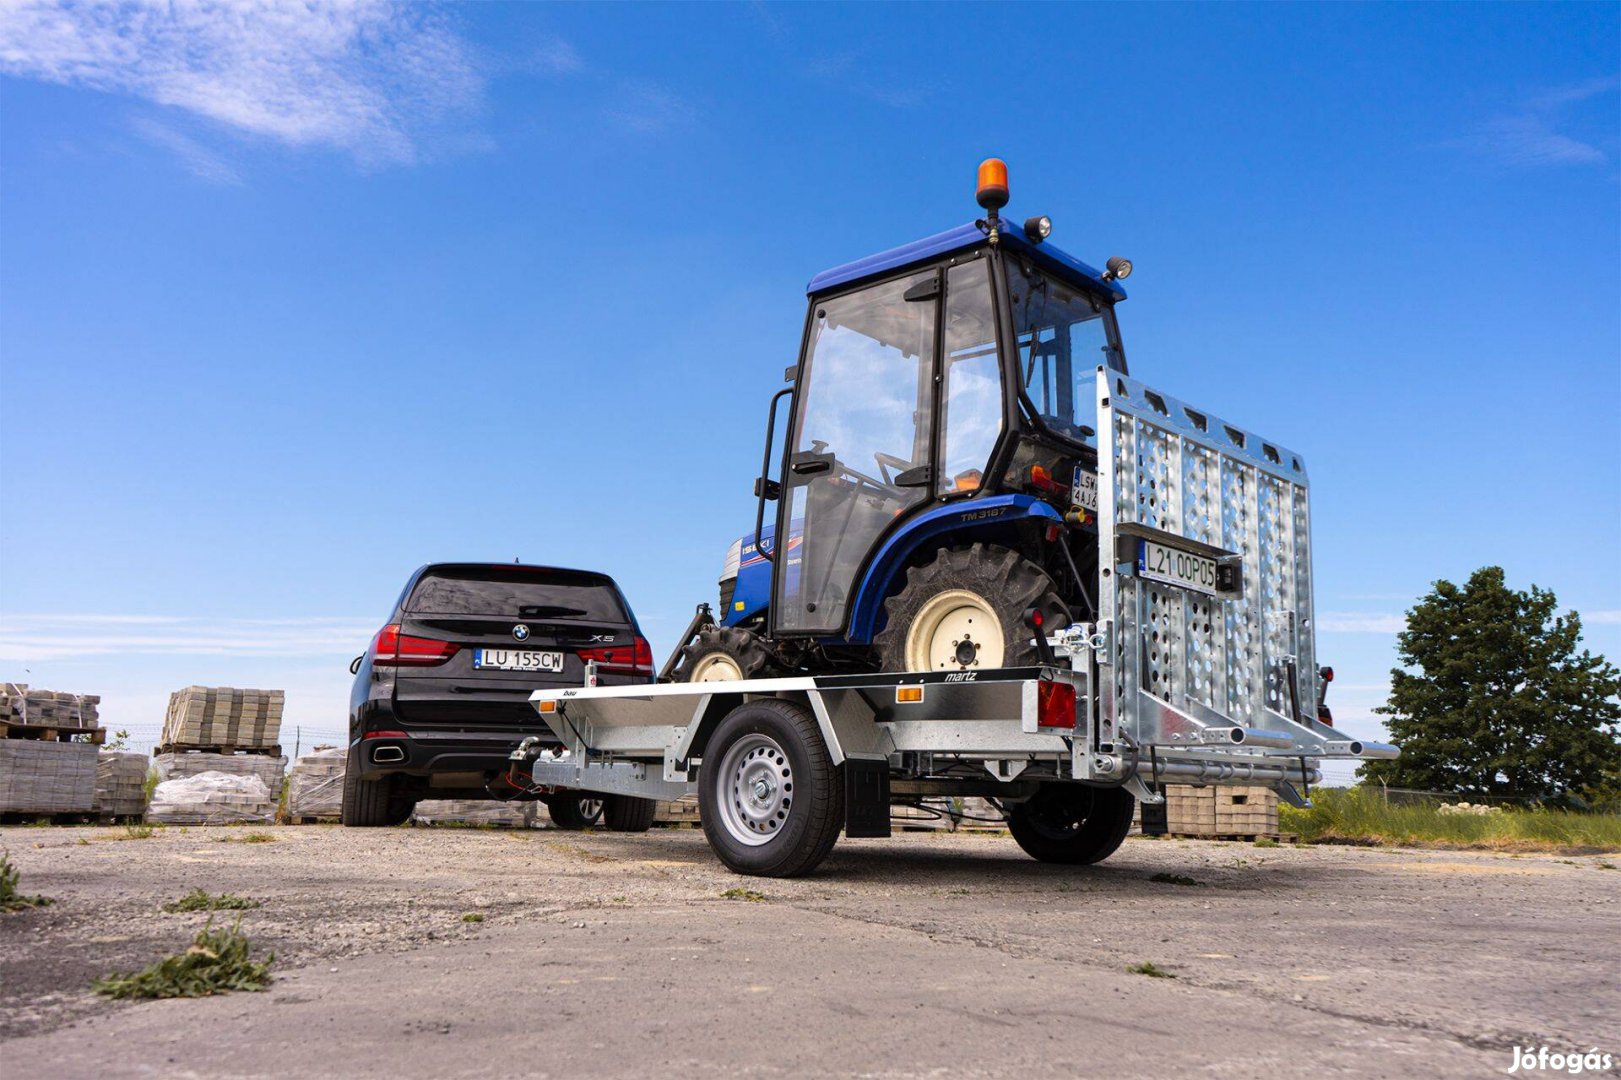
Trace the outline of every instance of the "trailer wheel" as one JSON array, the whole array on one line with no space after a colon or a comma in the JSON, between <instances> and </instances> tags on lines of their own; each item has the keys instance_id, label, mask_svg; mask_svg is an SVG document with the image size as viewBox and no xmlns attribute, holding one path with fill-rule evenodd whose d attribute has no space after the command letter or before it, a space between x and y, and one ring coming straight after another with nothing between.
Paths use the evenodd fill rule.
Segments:
<instances>
[{"instance_id":1,"label":"trailer wheel","mask_svg":"<svg viewBox=\"0 0 1621 1080\"><path fill-rule=\"evenodd\" d=\"M734 681L771 676L776 671L771 655L754 634L737 627L708 626L701 630L694 641L683 649L680 661L671 679L680 682Z\"/></svg>"},{"instance_id":2,"label":"trailer wheel","mask_svg":"<svg viewBox=\"0 0 1621 1080\"><path fill-rule=\"evenodd\" d=\"M828 855L837 840L844 819L843 771L833 765L813 716L803 706L779 699L759 699L734 708L711 734L706 745L699 780L700 816L709 845L728 868L740 874L790 878L810 872Z\"/></svg>"},{"instance_id":3,"label":"trailer wheel","mask_svg":"<svg viewBox=\"0 0 1621 1080\"><path fill-rule=\"evenodd\" d=\"M340 819L345 827L389 827L403 824L409 820L415 807L415 801L400 794L400 785L398 776L388 776L374 780L362 780L351 769L345 776L342 791Z\"/></svg>"},{"instance_id":4,"label":"trailer wheel","mask_svg":"<svg viewBox=\"0 0 1621 1080\"><path fill-rule=\"evenodd\" d=\"M657 804L655 800L623 795L608 795L603 801L602 819L610 831L640 833L649 831L653 823Z\"/></svg>"},{"instance_id":5,"label":"trailer wheel","mask_svg":"<svg viewBox=\"0 0 1621 1080\"><path fill-rule=\"evenodd\" d=\"M874 640L884 671L926 671L980 669L1033 665L1041 660L1031 632L1022 620L1025 612L1034 605L1047 613L1050 625L1066 626L1071 616L1052 579L1041 568L1010 549L979 543L964 549L942 550L931 563L908 569L903 590L886 601L887 623Z\"/></svg>"},{"instance_id":6,"label":"trailer wheel","mask_svg":"<svg viewBox=\"0 0 1621 1080\"><path fill-rule=\"evenodd\" d=\"M1062 864L1092 864L1105 859L1119 848L1130 829L1135 801L1132 795L1122 787L1101 788L1075 783L1045 783L1033 798L1014 807L1008 817L1009 830L1020 847L1038 861Z\"/></svg>"},{"instance_id":7,"label":"trailer wheel","mask_svg":"<svg viewBox=\"0 0 1621 1080\"><path fill-rule=\"evenodd\" d=\"M575 794L554 795L545 801L549 815L556 826L565 829L579 829L600 824L604 813L604 799L600 796Z\"/></svg>"}]
</instances>

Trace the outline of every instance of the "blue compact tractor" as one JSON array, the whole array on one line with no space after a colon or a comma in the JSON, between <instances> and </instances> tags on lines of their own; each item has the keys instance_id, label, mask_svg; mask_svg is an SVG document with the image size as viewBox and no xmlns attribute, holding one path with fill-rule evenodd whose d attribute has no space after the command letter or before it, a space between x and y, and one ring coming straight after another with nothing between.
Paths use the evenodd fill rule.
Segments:
<instances>
[{"instance_id":1,"label":"blue compact tractor","mask_svg":"<svg viewBox=\"0 0 1621 1080\"><path fill-rule=\"evenodd\" d=\"M1039 215L1013 226L998 213L1009 199L1005 164L990 158L979 167L981 220L826 271L812 279L800 358L770 403L755 529L732 545L721 580L718 614L703 605L663 677L677 681L735 680L797 673L972 670L1019 666L1040 661L1048 629L1094 620L1098 593L1096 375L1100 367L1127 372L1115 311L1131 263L1114 257L1100 273L1050 243L1051 221ZM773 462L780 402L789 400L781 455Z\"/></svg>"}]
</instances>

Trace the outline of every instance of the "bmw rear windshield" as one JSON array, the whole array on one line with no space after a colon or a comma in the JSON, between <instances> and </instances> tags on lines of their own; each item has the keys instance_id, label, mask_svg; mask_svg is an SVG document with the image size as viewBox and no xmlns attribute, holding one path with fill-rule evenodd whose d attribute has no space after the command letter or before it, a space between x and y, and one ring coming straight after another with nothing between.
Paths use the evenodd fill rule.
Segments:
<instances>
[{"instance_id":1,"label":"bmw rear windshield","mask_svg":"<svg viewBox=\"0 0 1621 1080\"><path fill-rule=\"evenodd\" d=\"M535 619L575 619L599 622L626 623L630 621L613 580L601 575L575 571L496 567L437 567L424 572L405 604L405 612L416 615L480 615Z\"/></svg>"}]
</instances>

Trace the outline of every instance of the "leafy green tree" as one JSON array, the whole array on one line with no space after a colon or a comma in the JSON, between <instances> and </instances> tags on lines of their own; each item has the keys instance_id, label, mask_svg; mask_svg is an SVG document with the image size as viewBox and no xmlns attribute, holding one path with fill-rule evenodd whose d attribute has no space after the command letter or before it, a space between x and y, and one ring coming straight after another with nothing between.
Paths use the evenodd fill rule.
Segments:
<instances>
[{"instance_id":1,"label":"leafy green tree","mask_svg":"<svg viewBox=\"0 0 1621 1080\"><path fill-rule=\"evenodd\" d=\"M1392 786L1470 794L1539 797L1571 796L1607 801L1621 769L1621 673L1602 656L1577 650L1582 629L1577 613L1557 614L1555 594L1533 586L1528 593L1507 588L1501 567L1478 569L1462 588L1443 579L1409 611L1407 627L1398 638L1401 667L1393 670L1389 702L1375 711L1387 716L1391 738L1403 751L1397 760L1367 763L1361 775Z\"/></svg>"}]
</instances>

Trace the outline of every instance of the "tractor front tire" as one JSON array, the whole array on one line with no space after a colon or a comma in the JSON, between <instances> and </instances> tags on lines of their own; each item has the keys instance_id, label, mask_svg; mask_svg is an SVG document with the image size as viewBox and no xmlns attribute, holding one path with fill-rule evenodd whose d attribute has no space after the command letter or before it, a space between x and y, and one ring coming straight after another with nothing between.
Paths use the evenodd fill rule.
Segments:
<instances>
[{"instance_id":1,"label":"tractor front tire","mask_svg":"<svg viewBox=\"0 0 1621 1080\"><path fill-rule=\"evenodd\" d=\"M1021 848L1038 861L1071 865L1093 864L1106 858L1120 847L1129 831L1136 802L1130 792L1118 787L1097 787L1075 783L1044 783L1033 798L1013 807L1008 816L1009 831Z\"/></svg>"},{"instance_id":2,"label":"tractor front tire","mask_svg":"<svg viewBox=\"0 0 1621 1080\"><path fill-rule=\"evenodd\" d=\"M712 626L701 629L695 640L682 649L682 657L671 678L678 682L732 681L769 677L777 673L777 667L770 653L756 635L737 627Z\"/></svg>"},{"instance_id":3,"label":"tractor front tire","mask_svg":"<svg viewBox=\"0 0 1621 1080\"><path fill-rule=\"evenodd\" d=\"M712 850L729 869L738 874L783 878L804 875L820 864L833 847L845 821L843 770L833 764L814 717L806 707L779 698L757 699L734 708L713 731L705 747L698 781L701 823Z\"/></svg>"},{"instance_id":4,"label":"tractor front tire","mask_svg":"<svg viewBox=\"0 0 1621 1080\"><path fill-rule=\"evenodd\" d=\"M874 640L883 671L938 671L975 670L1036 665L1041 656L1023 616L1030 607L1040 607L1052 629L1069 624L1070 612L1046 571L1011 549L977 542L966 548L941 550L930 563L909 568L903 589L884 603L888 621Z\"/></svg>"}]
</instances>

